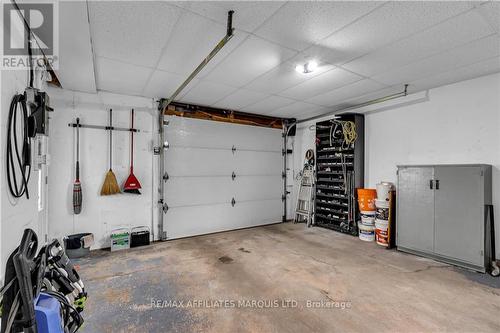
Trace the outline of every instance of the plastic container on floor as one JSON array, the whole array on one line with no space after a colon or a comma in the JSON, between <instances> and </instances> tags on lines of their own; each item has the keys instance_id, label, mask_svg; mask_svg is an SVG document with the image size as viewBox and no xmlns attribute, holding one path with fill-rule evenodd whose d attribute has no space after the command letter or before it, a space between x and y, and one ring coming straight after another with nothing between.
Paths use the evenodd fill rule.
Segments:
<instances>
[{"instance_id":1,"label":"plastic container on floor","mask_svg":"<svg viewBox=\"0 0 500 333\"><path fill-rule=\"evenodd\" d=\"M110 235L111 245L111 251L115 251L119 250L128 249L130 248L130 232L128 228L122 228L118 229L112 230Z\"/></svg>"},{"instance_id":2,"label":"plastic container on floor","mask_svg":"<svg viewBox=\"0 0 500 333\"><path fill-rule=\"evenodd\" d=\"M389 222L386 220L382 220L376 219L375 224L375 237L377 244L387 247L388 245L388 230Z\"/></svg>"},{"instance_id":3,"label":"plastic container on floor","mask_svg":"<svg viewBox=\"0 0 500 333\"><path fill-rule=\"evenodd\" d=\"M365 241L371 242L375 240L375 227L373 226L369 226L363 225L360 221L358 224L359 238L360 240Z\"/></svg>"},{"instance_id":4,"label":"plastic container on floor","mask_svg":"<svg viewBox=\"0 0 500 333\"><path fill-rule=\"evenodd\" d=\"M374 189L357 189L359 208L361 212L374 211L375 211L375 200L377 196L376 190Z\"/></svg>"},{"instance_id":5,"label":"plastic container on floor","mask_svg":"<svg viewBox=\"0 0 500 333\"><path fill-rule=\"evenodd\" d=\"M394 186L392 183L388 182L382 182L378 184L376 184L376 188L377 196L378 200L383 201L389 201L389 193L393 188L394 190Z\"/></svg>"},{"instance_id":6,"label":"plastic container on floor","mask_svg":"<svg viewBox=\"0 0 500 333\"><path fill-rule=\"evenodd\" d=\"M376 212L376 219L381 220L388 220L389 218L389 208L381 208L377 207Z\"/></svg>"},{"instance_id":7,"label":"plastic container on floor","mask_svg":"<svg viewBox=\"0 0 500 333\"><path fill-rule=\"evenodd\" d=\"M375 204L377 208L389 208L389 201L381 200L377 199L376 201L375 199Z\"/></svg>"},{"instance_id":8,"label":"plastic container on floor","mask_svg":"<svg viewBox=\"0 0 500 333\"><path fill-rule=\"evenodd\" d=\"M360 214L362 224L368 226L374 226L375 222L375 211L371 211L369 212L361 212L361 216Z\"/></svg>"},{"instance_id":9,"label":"plastic container on floor","mask_svg":"<svg viewBox=\"0 0 500 333\"><path fill-rule=\"evenodd\" d=\"M64 237L64 241L65 251L69 259L78 258L85 256L90 253L90 248L94 243L94 237L92 233L78 233L80 234L75 234Z\"/></svg>"}]
</instances>

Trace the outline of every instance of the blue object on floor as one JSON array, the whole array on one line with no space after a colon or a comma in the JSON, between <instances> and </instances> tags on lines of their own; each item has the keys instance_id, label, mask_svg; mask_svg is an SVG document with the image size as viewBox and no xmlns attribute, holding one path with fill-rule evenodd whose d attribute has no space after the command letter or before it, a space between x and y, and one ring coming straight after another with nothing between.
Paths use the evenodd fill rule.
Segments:
<instances>
[{"instance_id":1,"label":"blue object on floor","mask_svg":"<svg viewBox=\"0 0 500 333\"><path fill-rule=\"evenodd\" d=\"M40 293L35 303L35 315L37 326L38 333L64 333L60 309L61 310L59 301L55 298L49 295L42 293Z\"/></svg>"}]
</instances>

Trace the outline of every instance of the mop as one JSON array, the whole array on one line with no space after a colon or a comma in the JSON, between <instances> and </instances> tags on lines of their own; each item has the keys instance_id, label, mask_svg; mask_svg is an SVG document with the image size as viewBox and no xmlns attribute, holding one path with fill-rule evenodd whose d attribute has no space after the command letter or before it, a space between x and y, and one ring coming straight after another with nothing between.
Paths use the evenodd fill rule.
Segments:
<instances>
[{"instance_id":1,"label":"mop","mask_svg":"<svg viewBox=\"0 0 500 333\"><path fill-rule=\"evenodd\" d=\"M116 177L112 169L112 133L113 129L112 124L112 111L110 108L109 115L109 123L110 155L110 166L108 171L106 174L105 179L103 185L101 189L101 195L111 195L121 193L120 188L117 182Z\"/></svg>"},{"instance_id":2,"label":"mop","mask_svg":"<svg viewBox=\"0 0 500 333\"><path fill-rule=\"evenodd\" d=\"M134 155L133 151L134 147L134 111L132 108L131 113L131 144L130 169L130 173L124 184L124 189L123 191L127 193L137 194L141 194L142 193L138 190L141 189L141 185L139 181L136 177L133 172L133 163Z\"/></svg>"},{"instance_id":3,"label":"mop","mask_svg":"<svg viewBox=\"0 0 500 333\"><path fill-rule=\"evenodd\" d=\"M82 207L82 192L80 180L79 175L79 132L80 120L78 117L76 120L76 173L75 180L73 186L73 207L75 215L80 214Z\"/></svg>"}]
</instances>

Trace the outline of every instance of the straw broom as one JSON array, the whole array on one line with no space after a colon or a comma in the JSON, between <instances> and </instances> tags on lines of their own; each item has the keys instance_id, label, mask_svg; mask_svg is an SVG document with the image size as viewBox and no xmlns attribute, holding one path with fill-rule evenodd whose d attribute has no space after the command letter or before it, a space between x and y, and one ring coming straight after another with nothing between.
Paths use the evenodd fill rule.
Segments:
<instances>
[{"instance_id":1,"label":"straw broom","mask_svg":"<svg viewBox=\"0 0 500 333\"><path fill-rule=\"evenodd\" d=\"M119 186L115 175L112 170L112 129L113 131L112 122L112 108L109 111L109 128L110 150L109 148L110 156L110 166L108 171L106 174L104 182L101 189L101 195L111 195L121 193L120 187Z\"/></svg>"}]
</instances>

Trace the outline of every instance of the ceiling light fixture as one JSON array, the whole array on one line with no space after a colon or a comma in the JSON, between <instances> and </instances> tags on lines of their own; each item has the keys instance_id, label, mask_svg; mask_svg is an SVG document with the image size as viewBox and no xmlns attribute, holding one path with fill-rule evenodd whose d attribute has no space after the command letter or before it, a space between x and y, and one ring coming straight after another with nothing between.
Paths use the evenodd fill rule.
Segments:
<instances>
[{"instance_id":1,"label":"ceiling light fixture","mask_svg":"<svg viewBox=\"0 0 500 333\"><path fill-rule=\"evenodd\" d=\"M316 70L318 66L318 64L316 61L312 60L302 65L300 65L300 64L295 67L295 70L300 73L305 74L310 73Z\"/></svg>"}]
</instances>

